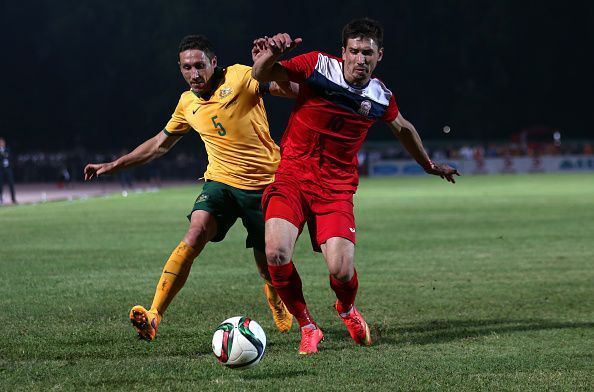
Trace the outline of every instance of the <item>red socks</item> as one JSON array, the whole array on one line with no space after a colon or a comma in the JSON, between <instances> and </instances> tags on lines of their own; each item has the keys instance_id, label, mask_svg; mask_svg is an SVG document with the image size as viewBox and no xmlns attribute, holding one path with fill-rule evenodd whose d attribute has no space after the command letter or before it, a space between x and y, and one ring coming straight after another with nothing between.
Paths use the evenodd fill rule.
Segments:
<instances>
[{"instance_id":1,"label":"red socks","mask_svg":"<svg viewBox=\"0 0 594 392\"><path fill-rule=\"evenodd\" d=\"M278 294L289 311L298 321L301 327L310 324L315 324L310 315L307 309L302 290L302 283L299 275L292 261L287 264L278 266L268 265L268 269L271 277L272 282Z\"/></svg>"},{"instance_id":2,"label":"red socks","mask_svg":"<svg viewBox=\"0 0 594 392\"><path fill-rule=\"evenodd\" d=\"M357 273L355 269L353 277L349 281L345 282L340 281L336 279L330 274L330 285L332 289L335 293L338 300L336 308L339 313L345 313L349 311L354 303L358 288L358 282Z\"/></svg>"},{"instance_id":3,"label":"red socks","mask_svg":"<svg viewBox=\"0 0 594 392\"><path fill-rule=\"evenodd\" d=\"M278 294L281 298L291 314L295 316L301 327L310 324L315 324L307 309L302 290L302 283L299 275L292 261L287 264L278 266L269 265L268 267L273 284ZM330 286L335 293L338 300L336 305L338 313L345 313L349 311L354 303L358 288L358 283L357 272L355 271L353 276L349 281L345 282L339 281L330 275Z\"/></svg>"}]
</instances>

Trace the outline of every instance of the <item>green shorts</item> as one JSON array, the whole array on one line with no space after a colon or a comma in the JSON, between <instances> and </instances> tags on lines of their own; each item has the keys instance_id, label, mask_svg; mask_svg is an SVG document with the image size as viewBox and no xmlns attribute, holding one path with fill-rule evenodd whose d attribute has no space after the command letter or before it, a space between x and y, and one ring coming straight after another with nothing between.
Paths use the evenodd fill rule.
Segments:
<instances>
[{"instance_id":1,"label":"green shorts","mask_svg":"<svg viewBox=\"0 0 594 392\"><path fill-rule=\"evenodd\" d=\"M222 241L237 219L241 218L243 225L247 229L246 248L254 248L263 252L265 251L264 233L264 220L262 210L261 202L263 190L243 190L215 181L207 181L204 185L201 193L196 200L192 211L188 216L189 220L193 212L197 210L203 210L212 213L215 217L217 224L217 232L215 236L211 241L216 242Z\"/></svg>"}]
</instances>

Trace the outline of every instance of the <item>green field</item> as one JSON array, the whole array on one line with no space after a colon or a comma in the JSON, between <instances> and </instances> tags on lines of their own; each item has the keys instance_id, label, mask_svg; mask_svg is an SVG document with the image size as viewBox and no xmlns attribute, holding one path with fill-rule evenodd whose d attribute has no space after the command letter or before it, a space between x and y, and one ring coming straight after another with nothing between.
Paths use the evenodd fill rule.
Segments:
<instances>
[{"instance_id":1,"label":"green field","mask_svg":"<svg viewBox=\"0 0 594 392\"><path fill-rule=\"evenodd\" d=\"M593 174L461 177L455 186L434 177L363 180L356 198L358 237L356 261L360 283L358 306L371 326L375 344L367 348L354 346L332 308L334 298L321 256L312 252L306 235L299 240L295 258L310 307L326 336L318 356L298 357L299 334L295 326L290 334L277 334L265 303L262 287L249 251L244 248L244 228L238 223L223 243L210 245L195 263L187 284L171 305L155 342L137 341L128 319L129 308L137 303L149 305L164 262L187 229L186 215L200 189L187 187L156 192L4 208L0 209L0 302L0 390L342 390L569 390L594 390L594 178ZM256 368L243 371L226 369L218 364L210 349L212 332L222 319L243 314L259 321L270 340L263 360Z\"/></svg>"}]
</instances>

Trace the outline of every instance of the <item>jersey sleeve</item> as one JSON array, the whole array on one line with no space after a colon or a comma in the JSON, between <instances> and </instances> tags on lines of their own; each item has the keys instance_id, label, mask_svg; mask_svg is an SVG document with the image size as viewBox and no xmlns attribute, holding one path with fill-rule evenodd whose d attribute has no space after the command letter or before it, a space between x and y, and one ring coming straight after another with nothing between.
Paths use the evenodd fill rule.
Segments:
<instances>
[{"instance_id":1,"label":"jersey sleeve","mask_svg":"<svg viewBox=\"0 0 594 392\"><path fill-rule=\"evenodd\" d=\"M237 73L242 85L248 90L250 94L256 95L260 95L260 84L257 80L252 77L252 67L247 66L238 64L237 63L234 67Z\"/></svg>"},{"instance_id":2,"label":"jersey sleeve","mask_svg":"<svg viewBox=\"0 0 594 392\"><path fill-rule=\"evenodd\" d=\"M290 81L298 83L303 81L309 77L312 73L317 65L319 52L314 51L297 56L286 60L280 61L280 65L287 71Z\"/></svg>"},{"instance_id":3,"label":"jersey sleeve","mask_svg":"<svg viewBox=\"0 0 594 392\"><path fill-rule=\"evenodd\" d=\"M191 127L188 123L186 119L184 107L183 102L183 95L179 101L171 118L168 122L165 127L165 131L170 134L182 135L188 132Z\"/></svg>"},{"instance_id":4,"label":"jersey sleeve","mask_svg":"<svg viewBox=\"0 0 594 392\"><path fill-rule=\"evenodd\" d=\"M392 94L389 101L388 106L384 114L381 119L382 121L390 123L396 119L399 113L399 109L396 103L394 95Z\"/></svg>"}]
</instances>

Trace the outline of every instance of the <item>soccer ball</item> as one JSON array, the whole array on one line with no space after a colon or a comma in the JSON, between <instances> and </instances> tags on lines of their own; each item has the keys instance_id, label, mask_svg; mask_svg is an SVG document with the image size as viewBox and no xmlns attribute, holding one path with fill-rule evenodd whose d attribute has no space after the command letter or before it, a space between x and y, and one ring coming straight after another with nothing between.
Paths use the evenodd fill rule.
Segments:
<instances>
[{"instance_id":1,"label":"soccer ball","mask_svg":"<svg viewBox=\"0 0 594 392\"><path fill-rule=\"evenodd\" d=\"M212 343L212 348L215 355L221 364L227 367L244 369L252 367L259 363L263 356L266 345L266 336L263 330L259 324L247 317L241 316L236 316L223 321L217 328L213 336Z\"/></svg>"}]
</instances>

